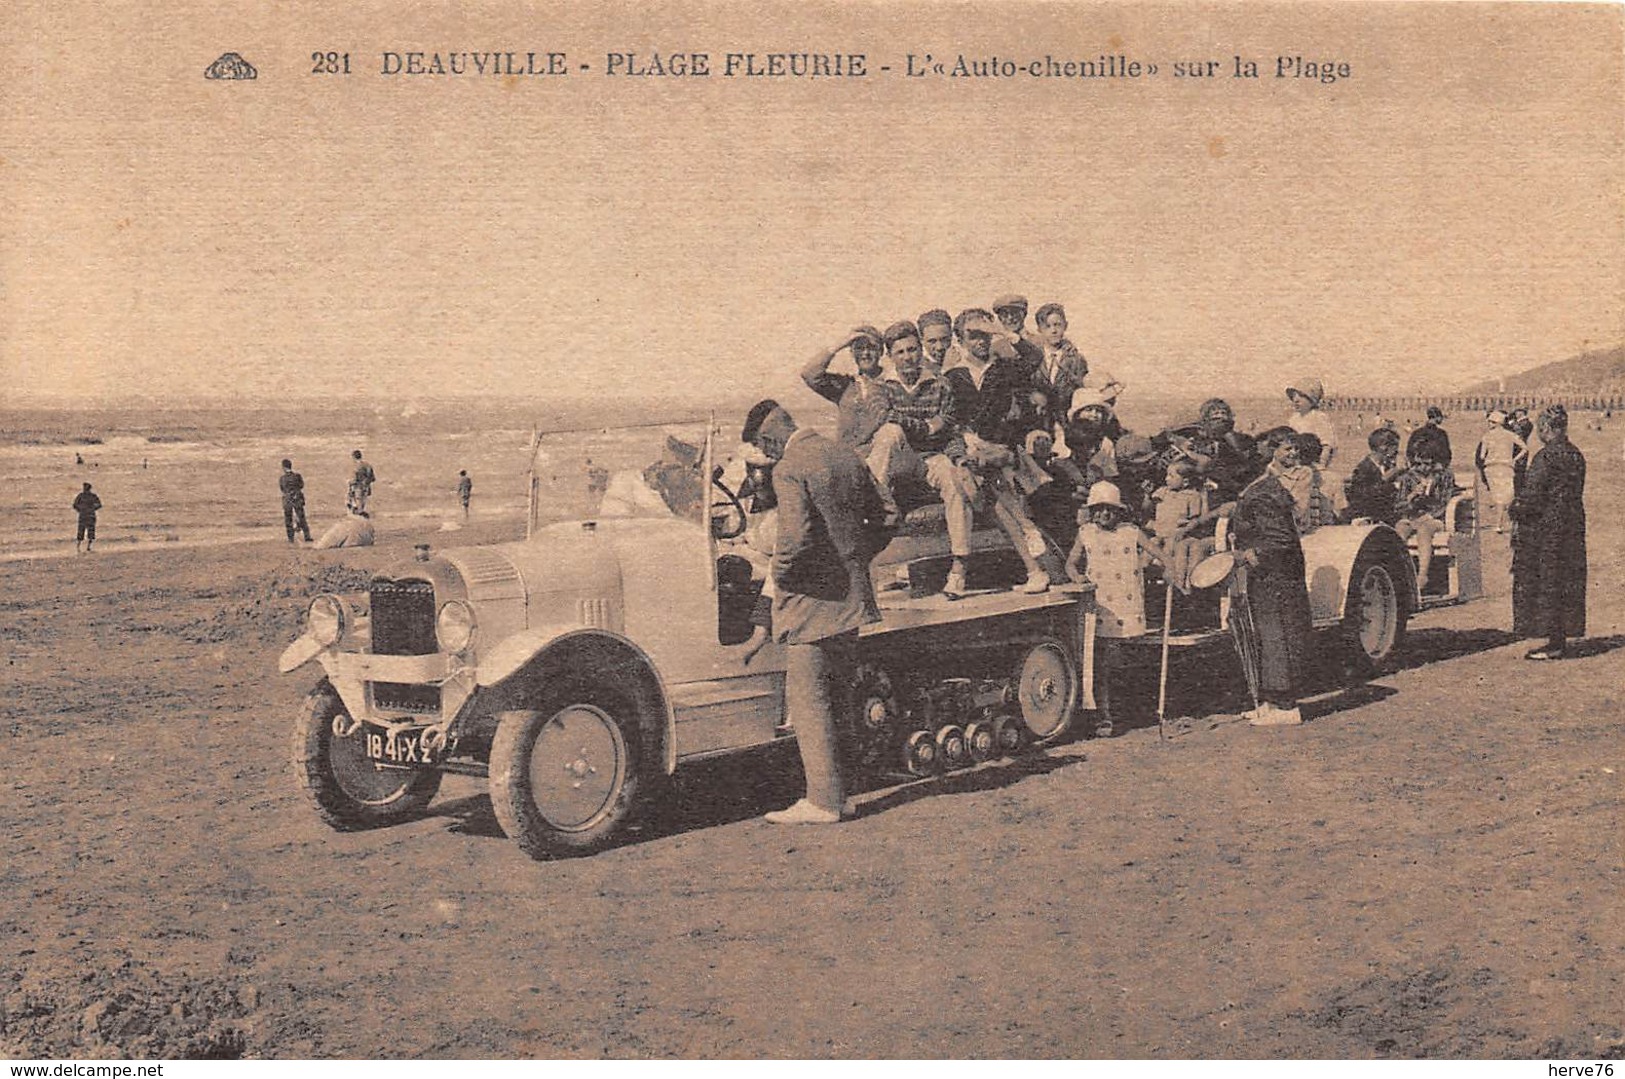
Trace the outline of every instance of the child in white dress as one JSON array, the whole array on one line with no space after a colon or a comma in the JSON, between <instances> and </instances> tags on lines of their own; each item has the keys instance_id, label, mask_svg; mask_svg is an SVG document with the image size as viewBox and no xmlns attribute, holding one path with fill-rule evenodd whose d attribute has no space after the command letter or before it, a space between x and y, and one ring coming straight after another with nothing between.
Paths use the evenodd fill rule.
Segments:
<instances>
[{"instance_id":1,"label":"child in white dress","mask_svg":"<svg viewBox=\"0 0 1625 1079\"><path fill-rule=\"evenodd\" d=\"M1073 580L1095 584L1095 596L1099 711L1095 736L1109 736L1113 731L1112 672L1122 665L1119 642L1147 632L1143 569L1149 560L1166 564L1167 557L1160 545L1130 520L1117 486L1108 482L1097 482L1091 487L1087 505L1079 516L1080 528L1064 568Z\"/></svg>"}]
</instances>

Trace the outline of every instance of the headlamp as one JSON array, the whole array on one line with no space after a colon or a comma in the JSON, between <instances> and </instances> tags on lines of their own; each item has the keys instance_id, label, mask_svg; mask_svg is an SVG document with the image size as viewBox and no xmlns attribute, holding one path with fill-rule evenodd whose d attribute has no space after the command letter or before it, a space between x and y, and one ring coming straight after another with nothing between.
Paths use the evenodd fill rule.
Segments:
<instances>
[{"instance_id":1,"label":"headlamp","mask_svg":"<svg viewBox=\"0 0 1625 1079\"><path fill-rule=\"evenodd\" d=\"M465 601L451 600L441 606L436 621L437 640L441 650L454 653L464 651L473 643L476 627L476 619L472 608Z\"/></svg>"}]
</instances>

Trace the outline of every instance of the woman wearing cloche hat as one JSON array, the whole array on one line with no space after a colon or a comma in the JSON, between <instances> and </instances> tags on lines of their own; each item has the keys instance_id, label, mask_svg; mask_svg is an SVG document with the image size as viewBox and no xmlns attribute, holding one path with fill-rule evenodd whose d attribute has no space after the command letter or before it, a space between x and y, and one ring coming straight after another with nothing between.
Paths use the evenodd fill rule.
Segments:
<instances>
[{"instance_id":1,"label":"woman wearing cloche hat","mask_svg":"<svg viewBox=\"0 0 1625 1079\"><path fill-rule=\"evenodd\" d=\"M1319 461L1303 462L1325 469L1330 467L1336 453L1336 429L1330 415L1321 408L1325 392L1321 380L1314 377L1304 377L1295 380L1284 390L1292 404L1293 410L1284 423L1298 433L1314 434L1320 439L1322 450Z\"/></svg>"}]
</instances>

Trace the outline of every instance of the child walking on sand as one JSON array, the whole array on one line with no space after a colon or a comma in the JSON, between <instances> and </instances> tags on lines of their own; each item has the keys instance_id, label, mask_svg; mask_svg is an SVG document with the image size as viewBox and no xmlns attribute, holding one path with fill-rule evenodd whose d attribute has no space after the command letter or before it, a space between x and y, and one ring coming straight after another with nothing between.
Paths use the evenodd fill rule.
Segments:
<instances>
[{"instance_id":1,"label":"child walking on sand","mask_svg":"<svg viewBox=\"0 0 1625 1079\"><path fill-rule=\"evenodd\" d=\"M1095 735L1099 738L1113 734L1114 711L1111 690L1114 671L1122 666L1121 641L1146 633L1143 567L1150 561L1166 564L1167 556L1159 544L1131 521L1116 485L1102 481L1091 486L1086 507L1079 514L1080 526L1065 567L1072 580L1094 583L1097 624L1098 695L1099 709Z\"/></svg>"}]
</instances>

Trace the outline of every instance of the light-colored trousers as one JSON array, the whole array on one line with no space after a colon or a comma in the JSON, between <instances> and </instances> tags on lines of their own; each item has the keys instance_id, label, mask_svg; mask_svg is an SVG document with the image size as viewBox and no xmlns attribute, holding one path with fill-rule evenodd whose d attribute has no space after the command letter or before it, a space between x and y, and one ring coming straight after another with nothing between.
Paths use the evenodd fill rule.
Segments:
<instances>
[{"instance_id":1,"label":"light-colored trousers","mask_svg":"<svg viewBox=\"0 0 1625 1079\"><path fill-rule=\"evenodd\" d=\"M902 428L893 422L880 427L872 441L866 462L888 510L895 513L897 508L892 486L901 480L909 479L929 484L942 499L951 553L958 558L969 554L972 526L972 508L965 491L965 481L958 466L941 453L922 454L910 445Z\"/></svg>"},{"instance_id":2,"label":"light-colored trousers","mask_svg":"<svg viewBox=\"0 0 1625 1079\"><path fill-rule=\"evenodd\" d=\"M1417 537L1417 572L1419 589L1425 587L1433 556L1433 539L1437 532L1444 528L1444 523L1431 515L1423 515L1418 517L1399 520L1395 526L1396 531L1404 538Z\"/></svg>"},{"instance_id":3,"label":"light-colored trousers","mask_svg":"<svg viewBox=\"0 0 1625 1079\"><path fill-rule=\"evenodd\" d=\"M794 729L805 774L807 800L822 808L841 813L845 799L845 786L840 772L837 721L848 708L849 684L854 668L858 635L856 630L814 642L786 645L786 708Z\"/></svg>"}]
</instances>

